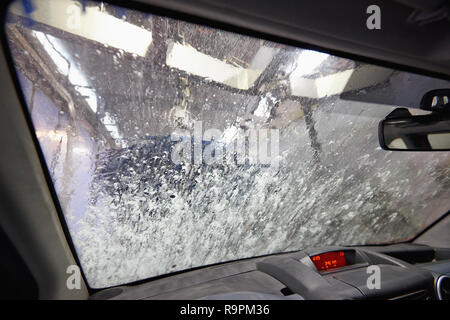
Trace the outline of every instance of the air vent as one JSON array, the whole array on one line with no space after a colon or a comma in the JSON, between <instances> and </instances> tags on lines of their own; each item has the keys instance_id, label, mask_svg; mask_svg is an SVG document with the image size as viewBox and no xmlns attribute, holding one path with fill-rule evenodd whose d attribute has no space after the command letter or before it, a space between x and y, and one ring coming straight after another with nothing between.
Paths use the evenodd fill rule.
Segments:
<instances>
[{"instance_id":1,"label":"air vent","mask_svg":"<svg viewBox=\"0 0 450 320\"><path fill-rule=\"evenodd\" d=\"M439 300L450 300L450 277L446 276L440 276L436 282L436 290L437 296Z\"/></svg>"},{"instance_id":2,"label":"air vent","mask_svg":"<svg viewBox=\"0 0 450 320\"><path fill-rule=\"evenodd\" d=\"M419 263L431 262L435 257L435 253L434 249L427 246L421 245L410 245L400 244L386 247L382 247L377 251L401 260L412 264Z\"/></svg>"}]
</instances>

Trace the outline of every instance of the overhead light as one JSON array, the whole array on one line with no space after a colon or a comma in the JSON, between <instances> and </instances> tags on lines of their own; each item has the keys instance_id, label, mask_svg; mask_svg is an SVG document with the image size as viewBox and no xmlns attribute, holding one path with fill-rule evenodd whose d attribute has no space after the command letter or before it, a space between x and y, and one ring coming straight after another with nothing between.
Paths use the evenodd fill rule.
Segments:
<instances>
[{"instance_id":1,"label":"overhead light","mask_svg":"<svg viewBox=\"0 0 450 320\"><path fill-rule=\"evenodd\" d=\"M49 131L43 130L37 130L36 133L37 138L40 139L45 139L47 138L53 141L58 143L62 141L64 142L67 141L67 134L65 131L61 130L47 130Z\"/></svg>"},{"instance_id":2,"label":"overhead light","mask_svg":"<svg viewBox=\"0 0 450 320\"><path fill-rule=\"evenodd\" d=\"M311 50L302 50L297 57L296 62L296 66L295 70L291 73L291 77L299 77L312 74L317 67L319 67L322 62L330 56L325 53L320 52Z\"/></svg>"},{"instance_id":3,"label":"overhead light","mask_svg":"<svg viewBox=\"0 0 450 320\"><path fill-rule=\"evenodd\" d=\"M373 86L384 81L392 74L392 70L386 68L368 65L364 65L355 69L351 69L315 78L297 77L291 77L290 80L291 93L295 96L299 96L311 98L321 98L342 93L365 88ZM352 79L351 83L348 82Z\"/></svg>"},{"instance_id":4,"label":"overhead light","mask_svg":"<svg viewBox=\"0 0 450 320\"><path fill-rule=\"evenodd\" d=\"M72 150L75 153L79 155L87 155L91 154L91 151L87 148L83 146L75 146L77 147L73 147Z\"/></svg>"},{"instance_id":5,"label":"overhead light","mask_svg":"<svg viewBox=\"0 0 450 320\"><path fill-rule=\"evenodd\" d=\"M35 10L30 14L33 20L76 35L94 41L141 56L145 56L148 48L152 41L152 33L145 29L132 24L101 11L100 7L86 7L84 12L78 1L60 0L48 0L44 1L34 1ZM24 13L19 1L17 1L12 4L10 11L17 15L28 16Z\"/></svg>"},{"instance_id":6,"label":"overhead light","mask_svg":"<svg viewBox=\"0 0 450 320\"><path fill-rule=\"evenodd\" d=\"M172 42L168 46L166 60L166 64L170 67L176 68L195 75L217 82L239 89L246 90L250 88L262 72L264 70L256 69L249 69L235 66L206 54L203 53L188 45Z\"/></svg>"}]
</instances>

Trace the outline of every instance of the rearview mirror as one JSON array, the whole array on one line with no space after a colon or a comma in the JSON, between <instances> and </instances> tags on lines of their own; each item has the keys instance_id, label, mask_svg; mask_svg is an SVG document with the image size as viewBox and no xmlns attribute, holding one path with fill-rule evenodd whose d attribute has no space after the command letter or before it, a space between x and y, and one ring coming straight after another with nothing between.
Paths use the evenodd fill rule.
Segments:
<instances>
[{"instance_id":1,"label":"rearview mirror","mask_svg":"<svg viewBox=\"0 0 450 320\"><path fill-rule=\"evenodd\" d=\"M407 108L397 108L392 112L383 120L379 123L379 138L380 146L386 150L425 151L446 151L450 150L450 114L446 113L434 113L427 115L412 115Z\"/></svg>"}]
</instances>

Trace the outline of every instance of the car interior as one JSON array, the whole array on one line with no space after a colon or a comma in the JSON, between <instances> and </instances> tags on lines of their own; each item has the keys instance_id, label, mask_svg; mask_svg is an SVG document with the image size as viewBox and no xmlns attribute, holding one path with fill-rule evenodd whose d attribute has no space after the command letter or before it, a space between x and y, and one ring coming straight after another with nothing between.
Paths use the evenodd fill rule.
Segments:
<instances>
[{"instance_id":1,"label":"car interior","mask_svg":"<svg viewBox=\"0 0 450 320\"><path fill-rule=\"evenodd\" d=\"M136 0L130 1L14 0L1 3L0 115L0 269L4 279L0 289L0 299L91 300L450 300L450 0L309 1L231 0ZM229 165L197 165L196 150L204 153L213 142L224 143L230 132L255 132L269 136L271 154L279 148L280 156L263 163L249 162ZM169 155L176 142L189 147L189 155L179 164L170 163ZM380 10L380 29L367 27L368 7L375 4ZM201 120L204 128L219 128L212 138L194 136ZM191 164L191 137L172 140L172 131L193 129ZM80 278L70 287L72 265L80 270Z\"/></svg>"}]
</instances>

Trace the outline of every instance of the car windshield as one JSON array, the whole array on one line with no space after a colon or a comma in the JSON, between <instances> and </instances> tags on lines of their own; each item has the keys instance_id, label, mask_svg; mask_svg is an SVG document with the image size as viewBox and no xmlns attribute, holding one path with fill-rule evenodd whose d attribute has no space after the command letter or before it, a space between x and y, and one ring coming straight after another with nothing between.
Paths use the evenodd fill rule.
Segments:
<instances>
[{"instance_id":1,"label":"car windshield","mask_svg":"<svg viewBox=\"0 0 450 320\"><path fill-rule=\"evenodd\" d=\"M397 106L416 107L425 91L449 86L449 82L372 65L313 50L295 47L99 2L56 0L13 1L8 10L5 31L24 99L78 257L90 287L103 288L216 263L325 245L352 245L399 242L413 237L450 209L450 152L394 152L381 150L378 140L378 122ZM366 97L381 95L387 99L369 102Z\"/></svg>"}]
</instances>

